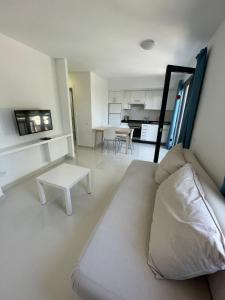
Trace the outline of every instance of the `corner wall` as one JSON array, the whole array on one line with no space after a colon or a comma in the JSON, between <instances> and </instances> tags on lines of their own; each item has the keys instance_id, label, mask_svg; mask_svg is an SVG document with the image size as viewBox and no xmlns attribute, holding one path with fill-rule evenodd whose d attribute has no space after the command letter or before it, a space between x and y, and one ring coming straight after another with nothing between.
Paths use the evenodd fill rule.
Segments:
<instances>
[{"instance_id":1,"label":"corner wall","mask_svg":"<svg viewBox=\"0 0 225 300\"><path fill-rule=\"evenodd\" d=\"M191 149L193 150L199 159L218 185L221 186L225 173L225 96L225 23L223 23L211 39L209 43L209 58L202 91L192 139Z\"/></svg>"},{"instance_id":2,"label":"corner wall","mask_svg":"<svg viewBox=\"0 0 225 300\"><path fill-rule=\"evenodd\" d=\"M56 60L38 51L8 37L0 34L0 47L1 51L0 62L1 67L0 70L0 149L28 142L37 141L42 137L47 136L61 135L65 132L63 123L68 122L68 120L62 120L60 104L63 101L62 96L59 92L62 88L58 84L56 73L57 66ZM2 186L6 185L48 164L44 155L42 147L38 146L22 151L0 157L0 193ZM13 112L14 109L50 109L52 114L53 130L46 132L23 136L19 136ZM60 63L65 63L64 59ZM69 133L68 129L65 133Z\"/></svg>"},{"instance_id":3,"label":"corner wall","mask_svg":"<svg viewBox=\"0 0 225 300\"><path fill-rule=\"evenodd\" d=\"M108 85L107 81L99 76L92 72L71 72L69 75L69 84L73 89L74 93L75 107L75 114L77 130L77 144L80 146L90 147L94 147L94 128L100 126L104 126L108 125Z\"/></svg>"},{"instance_id":4,"label":"corner wall","mask_svg":"<svg viewBox=\"0 0 225 300\"><path fill-rule=\"evenodd\" d=\"M93 147L94 143L94 139L92 129L91 101L91 79L90 72L74 72L69 74L70 85L73 89L74 93L75 107L75 114L77 130L77 144L80 146Z\"/></svg>"}]
</instances>

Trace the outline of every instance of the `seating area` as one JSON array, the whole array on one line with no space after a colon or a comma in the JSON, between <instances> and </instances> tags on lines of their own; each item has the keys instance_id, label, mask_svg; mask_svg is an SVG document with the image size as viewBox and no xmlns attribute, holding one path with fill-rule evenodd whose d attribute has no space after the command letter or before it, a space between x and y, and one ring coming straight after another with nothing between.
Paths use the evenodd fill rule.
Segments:
<instances>
[{"instance_id":1,"label":"seating area","mask_svg":"<svg viewBox=\"0 0 225 300\"><path fill-rule=\"evenodd\" d=\"M126 154L128 154L129 149L132 155L133 148L134 146L132 141L133 137L134 129L122 128L108 128L103 130L103 149L109 151L111 150L115 152L115 154L122 151Z\"/></svg>"},{"instance_id":2,"label":"seating area","mask_svg":"<svg viewBox=\"0 0 225 300\"><path fill-rule=\"evenodd\" d=\"M0 230L0 300L225 300L225 141L224 136L225 120L224 81L225 59L225 1L219 0L171 1L119 0L9 1L0 1Z\"/></svg>"},{"instance_id":3,"label":"seating area","mask_svg":"<svg viewBox=\"0 0 225 300\"><path fill-rule=\"evenodd\" d=\"M147 257L150 229L153 221L156 193L159 186L156 181L157 164L138 161L133 161L126 172L111 203L92 234L80 258L75 264L75 268L72 276L73 290L83 299L97 299L101 300L116 299L139 299L147 300L164 299L171 300L176 298L181 300L222 299L225 292L223 282L225 271L212 275L199 277L186 280L157 280L147 262ZM225 209L224 199L211 179L190 150L183 150L185 162L191 164L195 171L204 189L206 199L213 209L222 231L225 235L225 225L223 216ZM179 153L172 157L167 154L166 163L170 170L177 168L179 159ZM186 245L186 251L188 256L188 249L193 249L195 240L188 240L189 245ZM179 242L175 245L178 254L180 246ZM183 220L177 220L181 227ZM165 167L163 160L161 173ZM168 227L166 233L172 235ZM225 259L222 266L225 268ZM162 249L158 248L159 254ZM134 177L134 173L139 175Z\"/></svg>"}]
</instances>

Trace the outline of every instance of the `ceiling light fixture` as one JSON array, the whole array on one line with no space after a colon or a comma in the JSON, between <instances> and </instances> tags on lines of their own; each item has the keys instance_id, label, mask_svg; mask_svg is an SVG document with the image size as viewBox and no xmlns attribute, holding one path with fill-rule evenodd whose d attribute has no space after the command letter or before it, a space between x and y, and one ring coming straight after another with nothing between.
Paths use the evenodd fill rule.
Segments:
<instances>
[{"instance_id":1,"label":"ceiling light fixture","mask_svg":"<svg viewBox=\"0 0 225 300\"><path fill-rule=\"evenodd\" d=\"M150 39L145 39L147 40L143 40L140 44L141 48L143 48L145 50L149 50L153 48L155 44L154 40Z\"/></svg>"}]
</instances>

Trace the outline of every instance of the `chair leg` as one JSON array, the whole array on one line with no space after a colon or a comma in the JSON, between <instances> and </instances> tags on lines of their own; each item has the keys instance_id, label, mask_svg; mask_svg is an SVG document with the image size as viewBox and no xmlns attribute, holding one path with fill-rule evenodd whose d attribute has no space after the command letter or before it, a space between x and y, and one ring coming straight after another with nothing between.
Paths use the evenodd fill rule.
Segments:
<instances>
[{"instance_id":1,"label":"chair leg","mask_svg":"<svg viewBox=\"0 0 225 300\"><path fill-rule=\"evenodd\" d=\"M130 144L131 154L133 154L133 146L131 142Z\"/></svg>"},{"instance_id":2,"label":"chair leg","mask_svg":"<svg viewBox=\"0 0 225 300\"><path fill-rule=\"evenodd\" d=\"M115 143L115 154L117 154L118 140L116 138Z\"/></svg>"}]
</instances>

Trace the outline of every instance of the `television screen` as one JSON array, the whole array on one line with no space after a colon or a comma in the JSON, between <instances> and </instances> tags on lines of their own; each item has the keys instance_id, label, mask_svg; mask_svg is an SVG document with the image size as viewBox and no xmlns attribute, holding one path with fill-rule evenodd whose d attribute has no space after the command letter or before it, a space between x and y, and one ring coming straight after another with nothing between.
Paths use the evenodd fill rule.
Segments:
<instances>
[{"instance_id":1,"label":"television screen","mask_svg":"<svg viewBox=\"0 0 225 300\"><path fill-rule=\"evenodd\" d=\"M37 133L45 131L52 130L53 128L52 123L51 114L50 110L14 110L19 133L21 136L31 134Z\"/></svg>"}]
</instances>

